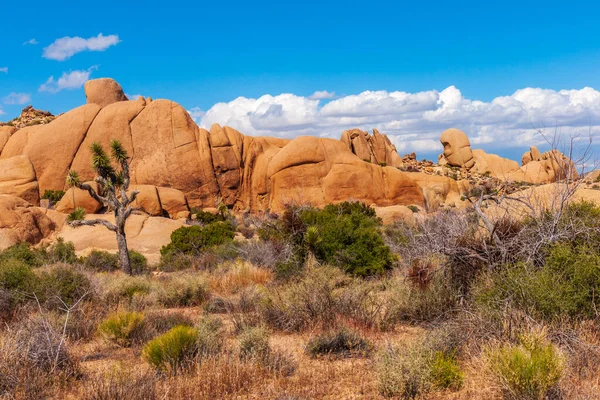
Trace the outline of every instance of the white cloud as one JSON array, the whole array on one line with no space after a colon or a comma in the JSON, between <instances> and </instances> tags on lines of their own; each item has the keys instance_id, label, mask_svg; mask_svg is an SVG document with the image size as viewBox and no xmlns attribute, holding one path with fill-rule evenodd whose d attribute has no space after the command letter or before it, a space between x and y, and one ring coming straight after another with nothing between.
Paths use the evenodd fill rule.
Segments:
<instances>
[{"instance_id":1,"label":"white cloud","mask_svg":"<svg viewBox=\"0 0 600 400\"><path fill-rule=\"evenodd\" d=\"M56 93L64 89L70 90L80 88L89 78L93 70L97 69L97 66L93 66L86 70L77 70L68 72L63 72L62 76L57 80L54 79L54 76L50 76L46 82L39 87L38 91L45 92Z\"/></svg>"},{"instance_id":2,"label":"white cloud","mask_svg":"<svg viewBox=\"0 0 600 400\"><path fill-rule=\"evenodd\" d=\"M120 41L118 35L111 35L105 36L101 33L97 36L86 39L79 37L64 37L56 40L46 48L44 48L43 55L44 58L60 61L63 61L80 52L87 51L104 51L109 47L118 44Z\"/></svg>"},{"instance_id":3,"label":"white cloud","mask_svg":"<svg viewBox=\"0 0 600 400\"><path fill-rule=\"evenodd\" d=\"M140 97L144 97L140 94L129 94L125 93L126 97L130 100L136 100L140 98Z\"/></svg>"},{"instance_id":4,"label":"white cloud","mask_svg":"<svg viewBox=\"0 0 600 400\"><path fill-rule=\"evenodd\" d=\"M330 99L335 98L335 92L329 92L325 90L323 91L318 91L314 92L310 97L309 95L309 99L315 100L326 99Z\"/></svg>"},{"instance_id":5,"label":"white cloud","mask_svg":"<svg viewBox=\"0 0 600 400\"><path fill-rule=\"evenodd\" d=\"M8 74L8 67L1 67L0 70L0 72Z\"/></svg>"},{"instance_id":6,"label":"white cloud","mask_svg":"<svg viewBox=\"0 0 600 400\"><path fill-rule=\"evenodd\" d=\"M453 127L466 131L475 147L491 143L498 148L520 147L544 143L535 128L561 126L564 132L586 132L589 128L600 133L600 91L587 87L577 90L552 90L536 88L526 88L518 90L511 95L498 97L488 102L465 98L457 87L451 86L441 91L433 90L413 93L380 91L368 91L338 98L323 105L313 96L305 97L287 93L275 96L267 95L254 99L240 97L227 103L219 103L210 108L199 121L200 126L207 128L214 123L232 126L245 134L274 136L290 138L300 135L311 135L324 137L339 138L343 130L353 128L368 130L375 128L388 135L400 151L420 151L425 152L442 151L439 136L443 130Z\"/></svg>"},{"instance_id":7,"label":"white cloud","mask_svg":"<svg viewBox=\"0 0 600 400\"><path fill-rule=\"evenodd\" d=\"M33 38L29 40L24 42L23 45L37 45L39 42L34 38Z\"/></svg>"},{"instance_id":8,"label":"white cloud","mask_svg":"<svg viewBox=\"0 0 600 400\"><path fill-rule=\"evenodd\" d=\"M19 93L13 92L6 96L3 100L4 104L16 104L21 105L27 103L31 101L31 97L30 94L26 93Z\"/></svg>"},{"instance_id":9,"label":"white cloud","mask_svg":"<svg viewBox=\"0 0 600 400\"><path fill-rule=\"evenodd\" d=\"M200 107L193 107L187 111L193 120L197 123L199 123L206 113L207 112L203 111Z\"/></svg>"}]
</instances>

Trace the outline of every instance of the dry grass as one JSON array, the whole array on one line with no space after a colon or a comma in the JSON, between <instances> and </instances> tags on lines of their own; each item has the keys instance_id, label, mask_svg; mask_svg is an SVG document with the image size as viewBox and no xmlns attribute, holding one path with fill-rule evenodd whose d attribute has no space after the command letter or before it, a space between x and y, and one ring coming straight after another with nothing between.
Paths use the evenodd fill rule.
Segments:
<instances>
[{"instance_id":1,"label":"dry grass","mask_svg":"<svg viewBox=\"0 0 600 400\"><path fill-rule=\"evenodd\" d=\"M209 286L212 292L223 294L235 294L248 287L255 285L265 285L273 280L273 275L272 271L262 268L257 267L248 262L238 260L234 262L223 265L209 277Z\"/></svg>"}]
</instances>

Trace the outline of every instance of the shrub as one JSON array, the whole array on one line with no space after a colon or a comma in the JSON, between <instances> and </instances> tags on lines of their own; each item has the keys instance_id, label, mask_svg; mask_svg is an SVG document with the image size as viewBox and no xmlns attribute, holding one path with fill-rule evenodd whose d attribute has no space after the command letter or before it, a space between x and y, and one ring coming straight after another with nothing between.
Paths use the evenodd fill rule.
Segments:
<instances>
[{"instance_id":1,"label":"shrub","mask_svg":"<svg viewBox=\"0 0 600 400\"><path fill-rule=\"evenodd\" d=\"M212 317L204 317L195 325L198 332L197 341L198 353L202 359L203 358L214 356L221 352L224 344L224 339L223 324L219 319Z\"/></svg>"},{"instance_id":2,"label":"shrub","mask_svg":"<svg viewBox=\"0 0 600 400\"><path fill-rule=\"evenodd\" d=\"M72 212L67 216L67 222L71 222L85 219L86 213L85 209L81 207L78 207Z\"/></svg>"},{"instance_id":3,"label":"shrub","mask_svg":"<svg viewBox=\"0 0 600 400\"><path fill-rule=\"evenodd\" d=\"M82 260L83 264L85 267L97 272L111 272L115 271L119 269L119 259L117 254L114 254L104 251L93 250L89 255Z\"/></svg>"},{"instance_id":4,"label":"shrub","mask_svg":"<svg viewBox=\"0 0 600 400\"><path fill-rule=\"evenodd\" d=\"M228 221L226 222L218 222L212 223L203 227L196 226L182 227L172 232L171 237L171 243L161 248L161 254L164 258L174 254L180 253L184 254L197 255L206 249L230 241L234 238L234 226Z\"/></svg>"},{"instance_id":5,"label":"shrub","mask_svg":"<svg viewBox=\"0 0 600 400\"><path fill-rule=\"evenodd\" d=\"M34 291L35 289L37 279L31 268L25 263L17 259L8 259L8 260L0 262L0 285L5 289L12 291L24 293Z\"/></svg>"},{"instance_id":6,"label":"shrub","mask_svg":"<svg viewBox=\"0 0 600 400\"><path fill-rule=\"evenodd\" d=\"M464 380L464 374L461 370L457 362L455 354L452 352L438 351L433 355L433 359L430 363L430 373L433 386L440 389L448 389L457 390L461 388Z\"/></svg>"},{"instance_id":7,"label":"shrub","mask_svg":"<svg viewBox=\"0 0 600 400\"><path fill-rule=\"evenodd\" d=\"M191 318L180 312L176 312L164 310L156 310L152 311L145 312L144 325L144 337L148 340L164 333L176 326L182 325L183 326L193 326L194 322Z\"/></svg>"},{"instance_id":8,"label":"shrub","mask_svg":"<svg viewBox=\"0 0 600 400\"><path fill-rule=\"evenodd\" d=\"M208 299L208 291L205 282L197 277L192 275L181 275L177 276L170 276L166 278L160 279L160 286L157 290L157 298L159 303L167 307L175 307L196 306L201 305L204 301Z\"/></svg>"},{"instance_id":9,"label":"shrub","mask_svg":"<svg viewBox=\"0 0 600 400\"><path fill-rule=\"evenodd\" d=\"M338 266L348 273L363 276L380 273L392 267L394 258L389 248L384 242L382 234L379 229L381 222L376 216L374 210L362 203L354 202L344 202L339 204L326 206L323 210L309 209L301 211L300 218L305 227L314 227L311 231L305 230L309 235L304 238L307 245L319 261Z\"/></svg>"},{"instance_id":10,"label":"shrub","mask_svg":"<svg viewBox=\"0 0 600 400\"><path fill-rule=\"evenodd\" d=\"M62 198L64 196L65 192L61 190L45 190L45 191L41 198L50 200L52 204L58 203Z\"/></svg>"},{"instance_id":11,"label":"shrub","mask_svg":"<svg viewBox=\"0 0 600 400\"><path fill-rule=\"evenodd\" d=\"M343 328L335 332L318 335L310 340L306 346L306 352L312 357L316 357L320 355L330 355L346 357L353 356L366 356L371 352L373 347L369 341L363 338L356 333L345 328Z\"/></svg>"},{"instance_id":12,"label":"shrub","mask_svg":"<svg viewBox=\"0 0 600 400\"><path fill-rule=\"evenodd\" d=\"M224 221L226 220L225 216L221 213L215 214L205 211L201 210L199 210L195 212L196 220L197 221L203 224L210 224L215 222Z\"/></svg>"},{"instance_id":13,"label":"shrub","mask_svg":"<svg viewBox=\"0 0 600 400\"><path fill-rule=\"evenodd\" d=\"M414 213L418 213L420 211L418 207L414 205L410 205L406 207Z\"/></svg>"},{"instance_id":14,"label":"shrub","mask_svg":"<svg viewBox=\"0 0 600 400\"><path fill-rule=\"evenodd\" d=\"M73 242L65 242L63 238L59 237L57 242L52 245L45 250L46 258L49 263L58 263L73 264L77 261L77 257L75 253L75 248Z\"/></svg>"},{"instance_id":15,"label":"shrub","mask_svg":"<svg viewBox=\"0 0 600 400\"><path fill-rule=\"evenodd\" d=\"M159 398L155 390L156 375L152 372L138 373L132 373L125 370L114 369L106 373L99 374L88 380L82 389L81 398L92 400L119 400L123 399L132 400L155 400Z\"/></svg>"},{"instance_id":16,"label":"shrub","mask_svg":"<svg viewBox=\"0 0 600 400\"><path fill-rule=\"evenodd\" d=\"M129 250L129 254L132 272L132 273L137 275L146 273L148 270L148 265L147 260L145 256L138 252L133 250Z\"/></svg>"},{"instance_id":17,"label":"shrub","mask_svg":"<svg viewBox=\"0 0 600 400\"><path fill-rule=\"evenodd\" d=\"M537 317L550 320L566 316L578 318L592 318L596 316L596 311L600 304L597 294L600 290L600 253L586 245L559 244L552 247L544 265L538 268L522 263L504 267L497 271L481 276L474 293L476 301L479 305L494 310L500 310L504 308L504 304L509 303Z\"/></svg>"},{"instance_id":18,"label":"shrub","mask_svg":"<svg viewBox=\"0 0 600 400\"><path fill-rule=\"evenodd\" d=\"M106 301L110 303L118 303L123 300L126 300L131 303L138 298L146 296L150 294L151 290L150 282L147 277L134 277L116 272L117 273L102 277L100 278L104 278L101 284L103 287L102 292Z\"/></svg>"},{"instance_id":19,"label":"shrub","mask_svg":"<svg viewBox=\"0 0 600 400\"><path fill-rule=\"evenodd\" d=\"M40 272L40 286L38 292L43 299L47 302L49 307L61 307L63 302L68 306L72 305L84 296L91 297L92 289L91 283L87 276L70 266L57 266L44 271Z\"/></svg>"},{"instance_id":20,"label":"shrub","mask_svg":"<svg viewBox=\"0 0 600 400\"><path fill-rule=\"evenodd\" d=\"M263 357L270 352L269 337L269 333L267 329L261 325L256 327L248 327L242 331L239 339L240 347L240 355L244 358L259 357Z\"/></svg>"},{"instance_id":21,"label":"shrub","mask_svg":"<svg viewBox=\"0 0 600 400\"><path fill-rule=\"evenodd\" d=\"M147 362L157 369L167 372L177 372L178 369L184 368L192 361L197 353L197 345L198 331L196 328L185 326L176 326L160 336L147 343L143 350L142 355Z\"/></svg>"},{"instance_id":22,"label":"shrub","mask_svg":"<svg viewBox=\"0 0 600 400\"><path fill-rule=\"evenodd\" d=\"M44 262L44 256L42 252L33 248L26 242L22 242L6 249L0 253L0 262L4 261L2 260L15 259L21 261L31 267L37 267L41 266Z\"/></svg>"},{"instance_id":23,"label":"shrub","mask_svg":"<svg viewBox=\"0 0 600 400\"><path fill-rule=\"evenodd\" d=\"M99 324L98 329L99 333L105 338L110 341L112 341L121 346L129 346L144 326L144 322L145 318L143 313L138 312L117 312L110 315Z\"/></svg>"},{"instance_id":24,"label":"shrub","mask_svg":"<svg viewBox=\"0 0 600 400\"><path fill-rule=\"evenodd\" d=\"M564 369L564 362L560 351L552 344L547 341L543 332L521 335L518 345L510 344L498 345L487 350L487 357L491 371L503 389L507 397L517 399L529 399L533 400L544 399L551 392L556 389Z\"/></svg>"}]
</instances>

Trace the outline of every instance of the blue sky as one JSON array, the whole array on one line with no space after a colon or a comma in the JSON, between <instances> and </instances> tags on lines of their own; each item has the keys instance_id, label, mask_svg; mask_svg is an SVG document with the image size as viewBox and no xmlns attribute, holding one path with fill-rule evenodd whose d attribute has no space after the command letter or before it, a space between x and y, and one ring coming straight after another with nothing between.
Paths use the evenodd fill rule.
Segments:
<instances>
[{"instance_id":1,"label":"blue sky","mask_svg":"<svg viewBox=\"0 0 600 400\"><path fill-rule=\"evenodd\" d=\"M591 2L483 2L479 1L447 2L322 1L280 2L269 1L187 2L141 1L76 2L72 1L4 0L0 8L4 17L0 53L0 120L8 120L19 114L24 99L38 108L60 113L86 102L81 86L60 90L57 81L63 74L81 70L91 78L114 77L127 93L171 99L196 112L199 125L215 122L232 124L244 133L289 136L308 134L337 137L351 124L365 128L377 128L392 135L401 152L415 149L429 154L435 151L435 138L444 128L456 125L467 132L481 147L494 149L493 138L500 138L505 155L521 152L535 137L534 127L561 125L573 130L600 125L600 106L595 91L560 94L560 90L600 89L600 6ZM44 58L44 49L62 37L98 38L100 33L119 42L100 51L81 51L63 60ZM387 110L364 110L364 91L384 93L367 101L387 102L391 93L425 94L392 103ZM517 116L521 122L515 125L514 105L502 101L501 117L493 100L507 95L536 106ZM429 115L444 101L456 104L450 111ZM347 109L324 112L323 107L332 102L344 103ZM307 99L318 90L330 93L321 97L316 106ZM402 106L407 101L421 104L416 115ZM516 91L537 87L551 92L525 92L520 96L513 96ZM231 103L241 96L256 101ZM279 98L282 93L292 94L293 98ZM43 89L51 75L55 80ZM37 44L23 44L33 38ZM575 106L578 118L571 118ZM477 101L487 104L483 109Z\"/></svg>"}]
</instances>

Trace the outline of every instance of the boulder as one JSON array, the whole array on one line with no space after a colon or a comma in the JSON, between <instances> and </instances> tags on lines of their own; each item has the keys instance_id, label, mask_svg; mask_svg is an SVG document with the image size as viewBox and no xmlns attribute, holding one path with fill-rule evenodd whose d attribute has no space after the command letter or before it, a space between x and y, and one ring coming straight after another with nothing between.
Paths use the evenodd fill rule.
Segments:
<instances>
[{"instance_id":1,"label":"boulder","mask_svg":"<svg viewBox=\"0 0 600 400\"><path fill-rule=\"evenodd\" d=\"M4 195L0 194L0 251L20 242L27 242L32 244L36 244L51 234L56 227L54 221L46 215L44 210L34 207L26 201L18 197L9 195Z\"/></svg>"},{"instance_id":2,"label":"boulder","mask_svg":"<svg viewBox=\"0 0 600 400\"><path fill-rule=\"evenodd\" d=\"M176 189L165 187L158 187L157 189L160 202L163 210L172 218L176 218L179 213L185 211L189 211L189 207L184 193L181 191Z\"/></svg>"},{"instance_id":3,"label":"boulder","mask_svg":"<svg viewBox=\"0 0 600 400\"><path fill-rule=\"evenodd\" d=\"M163 216L163 211L157 188L152 185L130 185L130 192L136 190L139 192L135 200L132 204L133 207L139 208L143 211L152 216Z\"/></svg>"},{"instance_id":4,"label":"boulder","mask_svg":"<svg viewBox=\"0 0 600 400\"><path fill-rule=\"evenodd\" d=\"M535 146L531 146L529 150L530 151L525 152L522 157L522 164L523 166L527 164L528 162L533 161L540 161L541 159L541 154L537 147Z\"/></svg>"},{"instance_id":5,"label":"boulder","mask_svg":"<svg viewBox=\"0 0 600 400\"><path fill-rule=\"evenodd\" d=\"M20 155L0 160L0 193L1 194L17 196L30 203L35 204L39 203L39 197L38 184L33 166L26 155Z\"/></svg>"},{"instance_id":6,"label":"boulder","mask_svg":"<svg viewBox=\"0 0 600 400\"><path fill-rule=\"evenodd\" d=\"M84 85L84 89L86 98L88 104L96 104L101 107L104 107L116 102L126 101L128 100L119 84L115 80L108 78L101 78L99 79L88 80Z\"/></svg>"},{"instance_id":7,"label":"boulder","mask_svg":"<svg viewBox=\"0 0 600 400\"><path fill-rule=\"evenodd\" d=\"M402 159L397 152L396 147L392 144L387 135L382 134L376 129L373 130L373 135L358 129L353 129L342 132L341 141L346 144L351 152L358 156L361 160L381 165L392 166L398 168L403 166Z\"/></svg>"},{"instance_id":8,"label":"boulder","mask_svg":"<svg viewBox=\"0 0 600 400\"><path fill-rule=\"evenodd\" d=\"M499 179L504 180L508 179L511 173L519 170L519 165L516 161L501 157L494 154L489 154L482 150L476 149L478 150L472 150L474 164L470 171L470 172L493 176Z\"/></svg>"},{"instance_id":9,"label":"boulder","mask_svg":"<svg viewBox=\"0 0 600 400\"><path fill-rule=\"evenodd\" d=\"M61 200L56 204L55 209L60 212L68 214L80 207L84 209L89 214L94 214L98 212L103 208L103 204L94 199L88 192L75 187L72 187L67 190ZM85 184L89 184L98 194L99 186L95 181L89 181Z\"/></svg>"},{"instance_id":10,"label":"boulder","mask_svg":"<svg viewBox=\"0 0 600 400\"><path fill-rule=\"evenodd\" d=\"M4 147L13 133L14 133L17 129L11 126L0 126L0 154L1 154Z\"/></svg>"},{"instance_id":11,"label":"boulder","mask_svg":"<svg viewBox=\"0 0 600 400\"><path fill-rule=\"evenodd\" d=\"M469 169L474 165L473 155L471 149L469 139L465 133L457 129L452 128L443 132L440 138L440 141L444 147L443 155L449 165Z\"/></svg>"},{"instance_id":12,"label":"boulder","mask_svg":"<svg viewBox=\"0 0 600 400\"><path fill-rule=\"evenodd\" d=\"M389 206L387 207L374 207L377 217L381 218L384 225L389 225L401 221L407 222L411 224L415 222L415 217L416 213L406 206Z\"/></svg>"},{"instance_id":13,"label":"boulder","mask_svg":"<svg viewBox=\"0 0 600 400\"><path fill-rule=\"evenodd\" d=\"M24 154L28 156L35 170L39 186L39 190L42 194L46 190L63 190L65 186L65 179L75 156L82 143L89 128L101 108L95 104L87 104L61 115L49 124L33 126L21 129L12 135L5 147L0 158L7 158L17 155Z\"/></svg>"},{"instance_id":14,"label":"boulder","mask_svg":"<svg viewBox=\"0 0 600 400\"><path fill-rule=\"evenodd\" d=\"M444 176L426 174L421 172L408 173L412 180L414 180L422 190L425 201L425 207L428 212L432 212L438 210L443 205L450 207L456 207L461 205L461 193L457 181L448 177Z\"/></svg>"}]
</instances>

